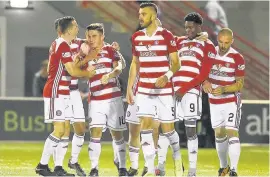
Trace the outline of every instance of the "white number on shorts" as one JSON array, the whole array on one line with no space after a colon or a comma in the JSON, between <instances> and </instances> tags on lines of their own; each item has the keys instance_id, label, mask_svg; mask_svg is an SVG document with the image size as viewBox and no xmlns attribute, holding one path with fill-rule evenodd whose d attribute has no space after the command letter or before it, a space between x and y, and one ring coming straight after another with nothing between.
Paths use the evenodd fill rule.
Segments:
<instances>
[{"instance_id":1,"label":"white number on shorts","mask_svg":"<svg viewBox=\"0 0 270 177\"><path fill-rule=\"evenodd\" d=\"M232 113L229 114L228 122L233 122L233 120L234 114Z\"/></svg>"},{"instance_id":2,"label":"white number on shorts","mask_svg":"<svg viewBox=\"0 0 270 177\"><path fill-rule=\"evenodd\" d=\"M121 116L120 118L119 116L119 125L124 125L126 123L124 117L125 116Z\"/></svg>"},{"instance_id":3,"label":"white number on shorts","mask_svg":"<svg viewBox=\"0 0 270 177\"><path fill-rule=\"evenodd\" d=\"M190 105L190 112L195 112L195 105L196 104L192 103Z\"/></svg>"}]
</instances>

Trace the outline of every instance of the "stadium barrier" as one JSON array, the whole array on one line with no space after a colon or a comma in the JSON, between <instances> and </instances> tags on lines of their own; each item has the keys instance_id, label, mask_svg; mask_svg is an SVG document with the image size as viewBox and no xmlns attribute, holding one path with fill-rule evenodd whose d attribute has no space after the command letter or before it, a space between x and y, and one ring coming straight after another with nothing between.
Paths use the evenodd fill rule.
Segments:
<instances>
[{"instance_id":1,"label":"stadium barrier","mask_svg":"<svg viewBox=\"0 0 270 177\"><path fill-rule=\"evenodd\" d=\"M52 132L52 124L44 124L44 109L43 98L26 98L8 97L6 98L0 98L0 111L1 115L0 120L0 140L15 141L42 141L47 138L48 134ZM241 143L258 144L269 144L269 100L244 100L242 110L242 117L240 127L240 135ZM111 141L110 133L107 130L102 137L103 141ZM128 130L124 133L126 140L128 137ZM86 140L89 140L89 132L86 135ZM84 103L85 108L87 108L87 102Z\"/></svg>"}]
</instances>

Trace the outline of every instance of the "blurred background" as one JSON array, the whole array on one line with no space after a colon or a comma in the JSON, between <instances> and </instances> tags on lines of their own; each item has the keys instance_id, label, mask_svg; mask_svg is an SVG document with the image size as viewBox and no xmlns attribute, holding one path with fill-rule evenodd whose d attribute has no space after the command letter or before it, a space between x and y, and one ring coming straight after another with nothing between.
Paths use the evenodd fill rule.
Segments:
<instances>
[{"instance_id":1,"label":"blurred background","mask_svg":"<svg viewBox=\"0 0 270 177\"><path fill-rule=\"evenodd\" d=\"M105 31L106 41L110 43L114 41L118 42L121 47L121 52L127 61L127 66L120 78L124 97L126 88L129 68L131 61L131 49L130 36L135 32L138 27L138 12L140 1L41 1L12 0L10 1L0 1L0 34L1 86L0 84L2 100L0 108L2 116L0 120L2 126L7 126L0 129L4 134L0 135L2 140L8 127L11 126L10 132L21 132L22 123L24 127L32 126L29 130L30 133L38 125L34 123L40 121L35 116L43 117L42 100L35 97L41 97L43 88L47 78L46 67L47 67L48 51L50 44L56 37L56 33L54 27L54 20L63 16L70 15L75 17L80 27L79 37L84 38L85 27L91 23L99 22L104 23ZM242 132L252 131L250 135L260 142L256 136L268 136L269 132L269 11L269 2L264 1L222 1L213 0L209 1L154 1L160 8L159 17L162 22L164 27L170 30L174 34L178 36L185 35L183 18L188 13L194 11L198 12L204 17L204 31L207 31L211 40L216 44L216 34L221 27L230 27L234 32L235 41L233 47L240 52L244 56L246 63L246 78L242 98L247 100L248 109L243 109L244 115L242 121ZM204 111L205 119L209 120L209 109L207 106L207 98L204 98ZM13 119L17 115L18 127L12 127L12 122L5 122ZM81 91L87 94L85 83L81 83L82 87ZM210 126L208 129L211 133L211 128L210 121L206 122L206 126ZM200 129L205 134L207 134L207 129ZM247 142L253 142L253 139L247 138ZM12 107L7 107L9 100ZM257 121L253 124L249 124L252 120ZM270 138L263 138L268 143ZM6 139L12 139L9 134ZM23 117L22 122L18 121ZM5 112L9 110L15 112ZM32 118L30 122L29 116ZM15 108L18 103L18 108Z\"/></svg>"}]
</instances>

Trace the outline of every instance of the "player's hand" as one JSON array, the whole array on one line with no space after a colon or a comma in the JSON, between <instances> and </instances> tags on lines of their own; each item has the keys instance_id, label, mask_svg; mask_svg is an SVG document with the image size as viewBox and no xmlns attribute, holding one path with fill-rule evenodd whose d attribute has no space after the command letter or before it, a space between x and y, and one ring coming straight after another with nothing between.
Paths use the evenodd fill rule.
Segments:
<instances>
[{"instance_id":1,"label":"player's hand","mask_svg":"<svg viewBox=\"0 0 270 177\"><path fill-rule=\"evenodd\" d=\"M196 34L199 36L195 38L196 40L203 41L207 41L208 39L208 33L207 32L203 32Z\"/></svg>"},{"instance_id":2,"label":"player's hand","mask_svg":"<svg viewBox=\"0 0 270 177\"><path fill-rule=\"evenodd\" d=\"M101 83L104 85L108 84L109 80L110 79L109 74L104 74L106 75L103 75L101 79Z\"/></svg>"},{"instance_id":3,"label":"player's hand","mask_svg":"<svg viewBox=\"0 0 270 177\"><path fill-rule=\"evenodd\" d=\"M88 76L89 78L93 77L96 73L95 68L95 66L90 65L89 67L88 65L87 71L89 71L89 75Z\"/></svg>"},{"instance_id":4,"label":"player's hand","mask_svg":"<svg viewBox=\"0 0 270 177\"><path fill-rule=\"evenodd\" d=\"M81 54L86 56L87 55L88 55L90 51L90 47L87 43L83 43L80 48L80 52Z\"/></svg>"},{"instance_id":5,"label":"player's hand","mask_svg":"<svg viewBox=\"0 0 270 177\"><path fill-rule=\"evenodd\" d=\"M224 88L220 86L212 90L212 94L215 96L218 96L224 93Z\"/></svg>"},{"instance_id":6,"label":"player's hand","mask_svg":"<svg viewBox=\"0 0 270 177\"><path fill-rule=\"evenodd\" d=\"M120 51L120 45L116 42L114 42L111 44L114 49L118 51Z\"/></svg>"},{"instance_id":7,"label":"player's hand","mask_svg":"<svg viewBox=\"0 0 270 177\"><path fill-rule=\"evenodd\" d=\"M167 76L165 75L161 76L156 80L155 86L158 88L162 88L167 84L168 80Z\"/></svg>"},{"instance_id":8,"label":"player's hand","mask_svg":"<svg viewBox=\"0 0 270 177\"><path fill-rule=\"evenodd\" d=\"M127 92L126 99L128 104L132 105L136 102L134 102L134 97L132 89L128 89Z\"/></svg>"},{"instance_id":9,"label":"player's hand","mask_svg":"<svg viewBox=\"0 0 270 177\"><path fill-rule=\"evenodd\" d=\"M212 86L211 83L206 80L206 81L203 82L203 89L205 93L211 93L213 89L212 90Z\"/></svg>"}]
</instances>

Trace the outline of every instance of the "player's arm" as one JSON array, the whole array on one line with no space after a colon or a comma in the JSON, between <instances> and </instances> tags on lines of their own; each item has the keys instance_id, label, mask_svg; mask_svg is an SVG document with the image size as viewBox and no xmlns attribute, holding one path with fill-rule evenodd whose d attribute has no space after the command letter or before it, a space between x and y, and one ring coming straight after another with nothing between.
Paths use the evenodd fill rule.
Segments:
<instances>
[{"instance_id":1,"label":"player's arm","mask_svg":"<svg viewBox=\"0 0 270 177\"><path fill-rule=\"evenodd\" d=\"M213 45L208 45L205 52L204 53L204 58L201 65L201 69L199 75L197 75L194 79L187 83L183 84L183 86L179 89L176 91L176 95L181 96L182 96L189 90L199 85L205 81L208 77L212 67L212 61L215 57L216 53L215 49Z\"/></svg>"},{"instance_id":2,"label":"player's arm","mask_svg":"<svg viewBox=\"0 0 270 177\"><path fill-rule=\"evenodd\" d=\"M244 58L240 54L235 57L235 75L236 79L235 83L230 85L217 87L217 88L213 90L212 94L215 95L219 95L225 93L233 93L241 91L244 85L245 66Z\"/></svg>"},{"instance_id":3,"label":"player's arm","mask_svg":"<svg viewBox=\"0 0 270 177\"><path fill-rule=\"evenodd\" d=\"M82 70L78 67L76 65L74 62L68 62L64 64L65 67L68 73L73 77L81 77L90 78L94 76L95 75L95 71L93 67L91 70Z\"/></svg>"},{"instance_id":4,"label":"player's arm","mask_svg":"<svg viewBox=\"0 0 270 177\"><path fill-rule=\"evenodd\" d=\"M133 56L132 58L132 62L130 66L129 75L128 81L127 90L132 91L133 85L134 85L136 80L137 74L139 72L140 64L139 66L139 61L137 56Z\"/></svg>"}]
</instances>

